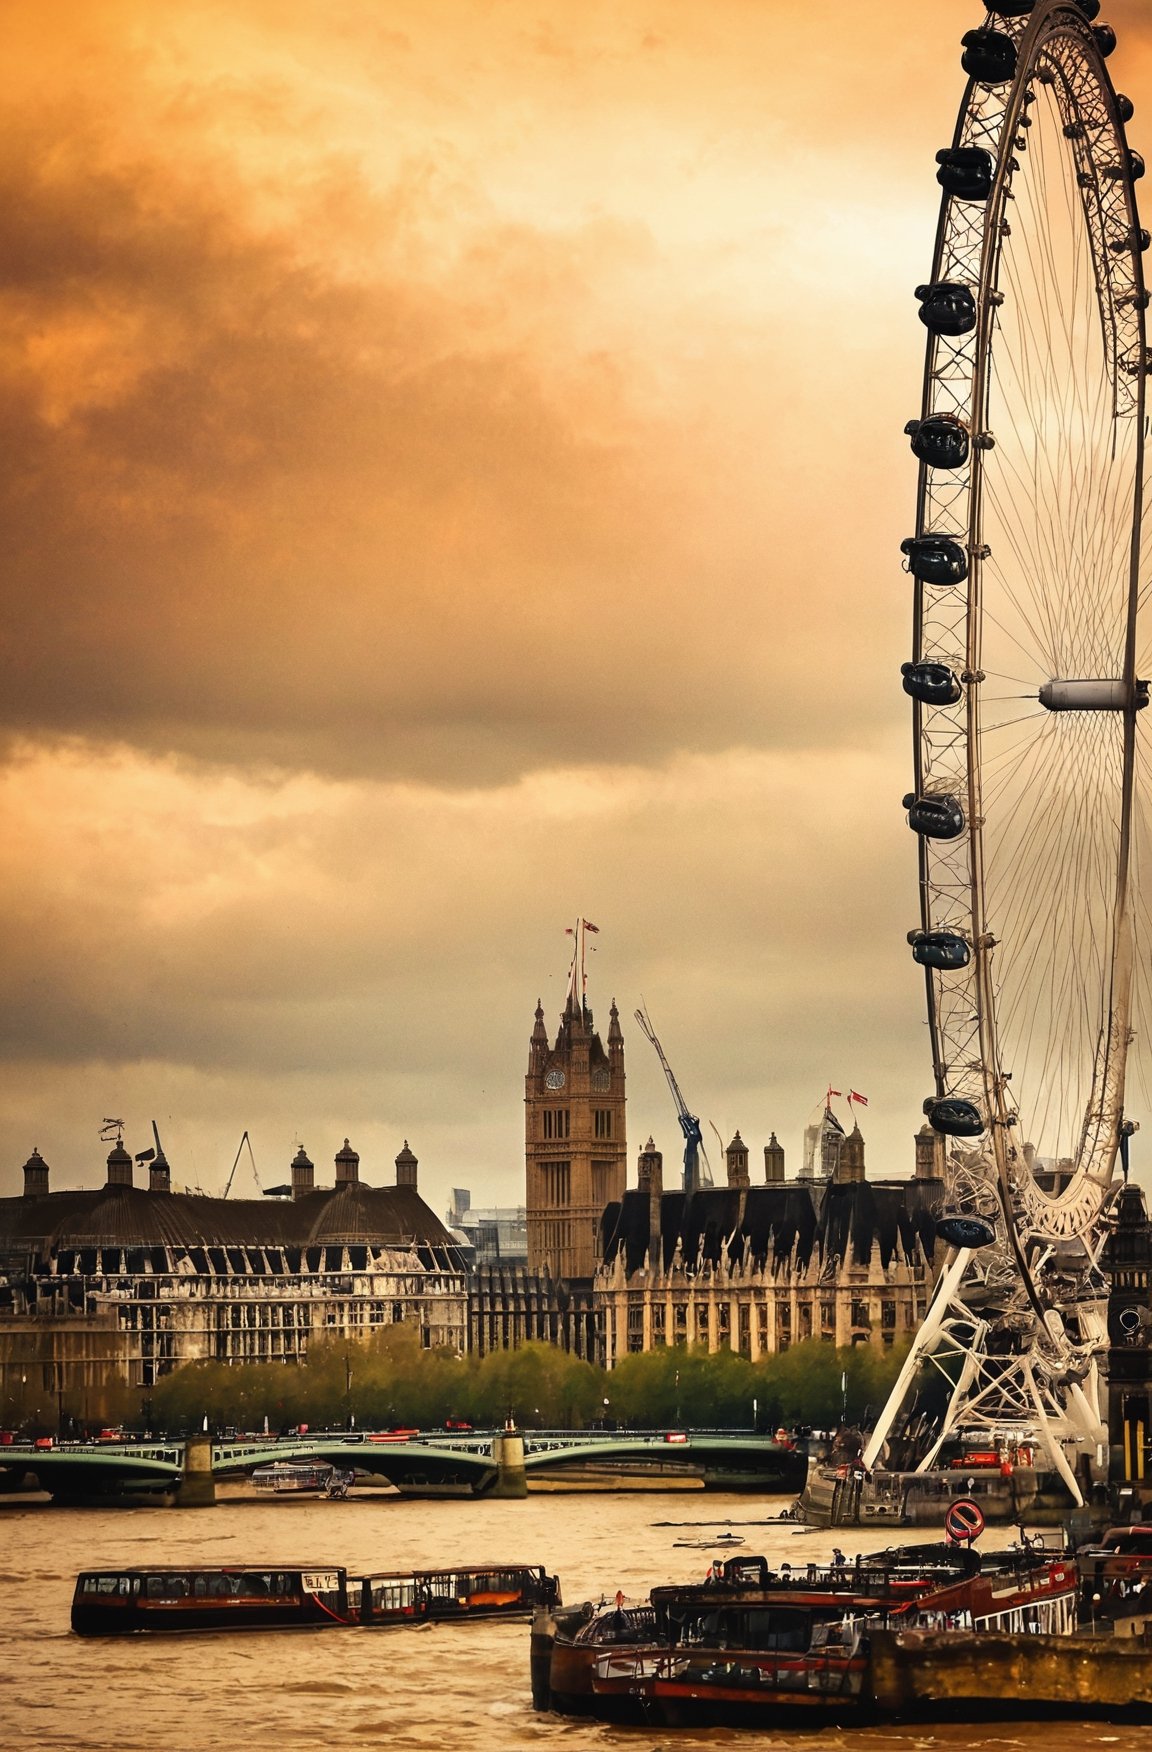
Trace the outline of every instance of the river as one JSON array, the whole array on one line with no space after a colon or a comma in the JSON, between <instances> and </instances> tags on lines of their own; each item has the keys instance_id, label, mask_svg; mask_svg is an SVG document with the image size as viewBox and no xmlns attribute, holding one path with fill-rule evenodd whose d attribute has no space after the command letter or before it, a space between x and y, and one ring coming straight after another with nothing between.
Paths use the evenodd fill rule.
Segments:
<instances>
[{"instance_id":1,"label":"river","mask_svg":"<svg viewBox=\"0 0 1152 1752\"><path fill-rule=\"evenodd\" d=\"M536 1715L529 1702L527 1625L462 1625L382 1632L244 1633L117 1640L79 1639L69 1631L69 1610L75 1572L82 1567L160 1562L340 1564L353 1571L503 1560L542 1563L558 1574L568 1603L617 1591L641 1598L654 1583L702 1576L711 1558L707 1550L677 1548L675 1541L712 1538L730 1522L750 1553L764 1552L775 1563L830 1558L832 1534L756 1523L778 1513L788 1500L685 1492L530 1496L525 1502L413 1501L367 1490L343 1502L248 1498L236 1491L212 1509L55 1509L36 1499L0 1498L0 1745L8 1752L87 1747L97 1752L238 1752L384 1748L389 1752L513 1752L620 1748L620 1752L691 1752L695 1748L819 1748L821 1752L945 1752L970 1748L996 1752L1146 1752L1146 1728L1058 1724L776 1733L623 1729ZM840 1530L836 1541L851 1555L888 1544L891 1534Z\"/></svg>"}]
</instances>

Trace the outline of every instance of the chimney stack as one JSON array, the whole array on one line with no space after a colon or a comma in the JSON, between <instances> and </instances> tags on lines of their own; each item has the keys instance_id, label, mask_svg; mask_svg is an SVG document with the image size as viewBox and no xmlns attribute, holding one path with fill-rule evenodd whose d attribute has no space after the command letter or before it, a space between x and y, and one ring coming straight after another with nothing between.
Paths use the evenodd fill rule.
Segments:
<instances>
[{"instance_id":1,"label":"chimney stack","mask_svg":"<svg viewBox=\"0 0 1152 1752\"><path fill-rule=\"evenodd\" d=\"M301 1145L291 1163L292 1200L299 1200L314 1190L314 1166Z\"/></svg>"},{"instance_id":2,"label":"chimney stack","mask_svg":"<svg viewBox=\"0 0 1152 1752\"><path fill-rule=\"evenodd\" d=\"M651 1136L638 1158L638 1185L641 1192L647 1192L649 1203L649 1261L651 1270L658 1272L662 1265L662 1199L663 1189L662 1154L655 1146Z\"/></svg>"},{"instance_id":3,"label":"chimney stack","mask_svg":"<svg viewBox=\"0 0 1152 1752\"><path fill-rule=\"evenodd\" d=\"M748 1187L750 1183L748 1149L737 1130L726 1151L727 1178L729 1187L734 1188Z\"/></svg>"},{"instance_id":4,"label":"chimney stack","mask_svg":"<svg viewBox=\"0 0 1152 1752\"><path fill-rule=\"evenodd\" d=\"M944 1160L944 1138L926 1121L915 1137L915 1178L919 1180L943 1178Z\"/></svg>"},{"instance_id":5,"label":"chimney stack","mask_svg":"<svg viewBox=\"0 0 1152 1752\"><path fill-rule=\"evenodd\" d=\"M49 1167L40 1155L39 1150L35 1148L23 1168L24 1179L23 1196L27 1198L46 1196L49 1191Z\"/></svg>"},{"instance_id":6,"label":"chimney stack","mask_svg":"<svg viewBox=\"0 0 1152 1752\"><path fill-rule=\"evenodd\" d=\"M107 1187L126 1187L131 1188L133 1184L133 1166L131 1157L123 1146L122 1140L118 1139L109 1153L107 1159Z\"/></svg>"},{"instance_id":7,"label":"chimney stack","mask_svg":"<svg viewBox=\"0 0 1152 1752\"><path fill-rule=\"evenodd\" d=\"M345 1138L343 1148L335 1157L335 1166L336 1186L338 1190L358 1183L359 1155L350 1146L349 1139Z\"/></svg>"},{"instance_id":8,"label":"chimney stack","mask_svg":"<svg viewBox=\"0 0 1152 1752\"><path fill-rule=\"evenodd\" d=\"M405 1139L403 1148L395 1160L396 1172L396 1186L401 1187L411 1187L414 1191L417 1187L418 1160L409 1147L407 1138Z\"/></svg>"}]
</instances>

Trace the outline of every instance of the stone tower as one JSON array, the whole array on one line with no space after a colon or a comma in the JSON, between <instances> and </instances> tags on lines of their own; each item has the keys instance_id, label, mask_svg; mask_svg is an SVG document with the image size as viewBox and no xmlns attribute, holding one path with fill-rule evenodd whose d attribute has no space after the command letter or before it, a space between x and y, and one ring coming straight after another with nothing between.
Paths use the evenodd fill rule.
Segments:
<instances>
[{"instance_id":1,"label":"stone tower","mask_svg":"<svg viewBox=\"0 0 1152 1752\"><path fill-rule=\"evenodd\" d=\"M526 1205L529 1269L568 1279L591 1279L597 1263L600 1219L606 1204L622 1199L627 1180L624 1047L616 1005L611 1007L606 1051L594 1029L592 1012L572 983L554 1044L550 1045L542 1005L537 1006L526 1079Z\"/></svg>"},{"instance_id":2,"label":"stone tower","mask_svg":"<svg viewBox=\"0 0 1152 1752\"><path fill-rule=\"evenodd\" d=\"M1114 1210L1114 1225L1103 1252L1102 1263L1111 1280L1108 1304L1108 1413L1110 1456L1111 1482L1143 1485L1145 1493L1152 1483L1152 1443L1149 1438L1152 1397L1152 1232L1142 1191L1130 1182L1124 1185Z\"/></svg>"},{"instance_id":3,"label":"stone tower","mask_svg":"<svg viewBox=\"0 0 1152 1752\"><path fill-rule=\"evenodd\" d=\"M833 1171L832 1179L839 1183L862 1182L865 1178L865 1144L857 1122L851 1134L844 1138L839 1150Z\"/></svg>"}]
</instances>

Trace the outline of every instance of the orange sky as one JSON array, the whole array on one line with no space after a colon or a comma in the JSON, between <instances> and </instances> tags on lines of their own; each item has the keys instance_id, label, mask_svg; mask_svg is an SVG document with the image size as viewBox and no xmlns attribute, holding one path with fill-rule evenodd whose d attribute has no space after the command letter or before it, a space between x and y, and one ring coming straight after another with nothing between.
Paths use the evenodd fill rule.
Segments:
<instances>
[{"instance_id":1,"label":"orange sky","mask_svg":"<svg viewBox=\"0 0 1152 1752\"><path fill-rule=\"evenodd\" d=\"M465 1184L478 1202L522 1197L520 1082L537 994L554 1025L567 971L564 926L578 911L600 924L589 989L599 1020L615 994L626 1022L643 995L692 1105L758 1153L774 1127L798 1167L799 1134L828 1079L867 1092L872 1170L906 1171L929 1070L920 988L902 939L916 917L913 845L899 806L911 762L898 671L908 647L908 593L897 550L913 516L914 468L901 427L918 406L922 348L911 289L927 272L936 206L933 154L948 139L961 89L958 40L983 9L953 0L881 15L844 0L532 3L52 0L11 20L0 174L0 434L5 542L5 726L3 1190L36 1143L64 1186L100 1179L99 1120L122 1114L134 1150L158 1118L177 1181L219 1186L247 1126L265 1184L281 1179L299 1138L323 1170L347 1133L373 1181L409 1137L434 1206ZM654 1055L628 1026L631 1155L650 1132L674 1156L679 1135ZM1136 145L1152 90L1152 26L1135 0L1117 0L1115 78L1137 100Z\"/></svg>"}]
</instances>

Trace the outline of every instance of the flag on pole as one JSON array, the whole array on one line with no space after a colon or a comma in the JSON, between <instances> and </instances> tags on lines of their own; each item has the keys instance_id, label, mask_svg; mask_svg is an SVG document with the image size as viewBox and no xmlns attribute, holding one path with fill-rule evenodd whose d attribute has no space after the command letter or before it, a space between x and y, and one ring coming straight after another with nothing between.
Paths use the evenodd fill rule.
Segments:
<instances>
[{"instance_id":1,"label":"flag on pole","mask_svg":"<svg viewBox=\"0 0 1152 1752\"><path fill-rule=\"evenodd\" d=\"M853 1102L868 1107L868 1098L851 1089L848 1095L848 1100L850 1104Z\"/></svg>"},{"instance_id":2,"label":"flag on pole","mask_svg":"<svg viewBox=\"0 0 1152 1752\"><path fill-rule=\"evenodd\" d=\"M582 920L583 928L587 931L589 931L599 935L599 927L585 919Z\"/></svg>"},{"instance_id":3,"label":"flag on pole","mask_svg":"<svg viewBox=\"0 0 1152 1752\"><path fill-rule=\"evenodd\" d=\"M829 1086L826 1093L826 1106L833 1097L842 1098L842 1093L834 1089Z\"/></svg>"}]
</instances>

